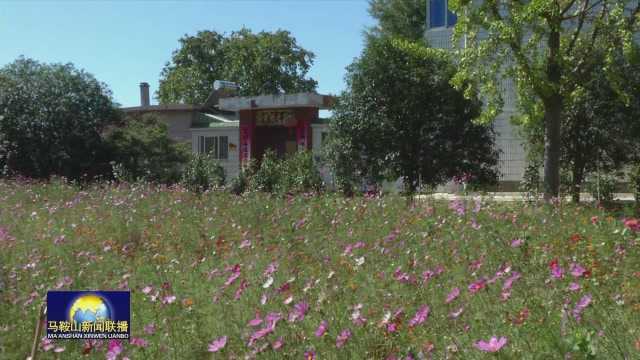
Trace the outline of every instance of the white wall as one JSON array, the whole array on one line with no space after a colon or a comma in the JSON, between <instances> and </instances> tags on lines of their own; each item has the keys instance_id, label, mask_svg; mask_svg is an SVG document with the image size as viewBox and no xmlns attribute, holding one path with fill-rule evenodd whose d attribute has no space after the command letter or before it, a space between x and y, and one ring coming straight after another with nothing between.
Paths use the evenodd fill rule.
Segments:
<instances>
[{"instance_id":1,"label":"white wall","mask_svg":"<svg viewBox=\"0 0 640 360\"><path fill-rule=\"evenodd\" d=\"M227 182L238 176L240 167L239 152L240 145L239 140L239 127L226 127L224 128L215 128L191 129L192 145L192 151L197 154L198 150L198 136L227 136L229 145L228 154L228 159L219 161L225 170Z\"/></svg>"}]
</instances>

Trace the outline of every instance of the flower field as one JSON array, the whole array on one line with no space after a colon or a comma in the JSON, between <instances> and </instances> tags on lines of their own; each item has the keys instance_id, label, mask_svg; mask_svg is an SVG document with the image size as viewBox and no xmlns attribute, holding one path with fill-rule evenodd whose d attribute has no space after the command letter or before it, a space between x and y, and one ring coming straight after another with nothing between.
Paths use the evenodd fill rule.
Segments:
<instances>
[{"instance_id":1,"label":"flower field","mask_svg":"<svg viewBox=\"0 0 640 360\"><path fill-rule=\"evenodd\" d=\"M335 195L302 196L285 198L256 194L240 197L224 193L195 194L176 188L163 188L144 184L122 185L97 184L85 189L55 181L49 184L0 181L0 359L23 359L29 354L39 310L48 289L130 289L132 294L132 341L88 342L39 340L39 359L65 359L104 358L111 359L253 359L640 359L640 223L622 211L614 213L587 206L505 204L475 201L434 202L420 201L411 204L399 197L345 199Z\"/></svg>"}]
</instances>

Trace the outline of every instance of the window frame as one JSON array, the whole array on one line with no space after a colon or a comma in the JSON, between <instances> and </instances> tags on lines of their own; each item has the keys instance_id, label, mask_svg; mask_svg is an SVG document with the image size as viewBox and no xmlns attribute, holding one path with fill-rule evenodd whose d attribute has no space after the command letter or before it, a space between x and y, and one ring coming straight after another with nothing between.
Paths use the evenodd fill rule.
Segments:
<instances>
[{"instance_id":1,"label":"window frame","mask_svg":"<svg viewBox=\"0 0 640 360\"><path fill-rule=\"evenodd\" d=\"M228 160L229 156L228 145L229 144L228 135L214 135L210 136L204 135L198 135L198 144L197 148L199 154L205 154L210 153L213 158L219 160Z\"/></svg>"},{"instance_id":2,"label":"window frame","mask_svg":"<svg viewBox=\"0 0 640 360\"><path fill-rule=\"evenodd\" d=\"M448 0L427 0L427 30L438 29L445 29L453 27L457 22L457 15L448 9ZM443 7L443 25L432 26L432 20L431 16L432 12L432 1L442 1L444 6ZM454 20L450 24L451 20Z\"/></svg>"}]
</instances>

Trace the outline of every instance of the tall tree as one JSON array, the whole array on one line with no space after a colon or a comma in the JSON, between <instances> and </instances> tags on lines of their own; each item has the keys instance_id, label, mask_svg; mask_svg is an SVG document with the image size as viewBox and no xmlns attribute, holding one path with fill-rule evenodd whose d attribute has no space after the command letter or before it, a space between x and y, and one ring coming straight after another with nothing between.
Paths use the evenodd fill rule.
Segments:
<instances>
[{"instance_id":1,"label":"tall tree","mask_svg":"<svg viewBox=\"0 0 640 360\"><path fill-rule=\"evenodd\" d=\"M315 91L317 81L307 77L314 58L314 54L298 45L297 41L288 31L262 32L255 34L248 29L244 28L227 36L213 31L200 31L194 36L186 35L180 39L180 47L173 52L171 63L167 63L162 71L158 96L160 103L183 103L196 104L203 103L210 93L215 80L227 80L239 83L239 95L278 94L282 93Z\"/></svg>"},{"instance_id":2,"label":"tall tree","mask_svg":"<svg viewBox=\"0 0 640 360\"><path fill-rule=\"evenodd\" d=\"M454 32L457 39L464 38L466 47L460 50L460 70L454 81L459 88L469 79L477 80L489 102L481 118L488 121L497 115L502 105L501 92L497 81L504 76L513 77L516 81L520 109L526 116L527 121L541 121L544 129L544 176L545 198L556 197L559 191L562 124L562 115L565 109L568 94L572 93L579 79L589 78L597 65L590 52L598 42L604 44L608 63L612 61L610 54L618 50L628 53L631 46L633 34L638 30L639 2L631 0L535 0L526 2L489 0L478 2L470 0L450 0L449 3L459 17Z\"/></svg>"},{"instance_id":3,"label":"tall tree","mask_svg":"<svg viewBox=\"0 0 640 360\"><path fill-rule=\"evenodd\" d=\"M112 101L111 94L106 85L98 81L89 73L77 69L71 64L46 64L24 58L20 58L0 69L0 137L4 142L2 159L9 171L31 177L42 178L55 174L77 179L88 173L94 173L99 163L108 164L101 136L103 130L120 119L120 113Z\"/></svg>"},{"instance_id":4,"label":"tall tree","mask_svg":"<svg viewBox=\"0 0 640 360\"><path fill-rule=\"evenodd\" d=\"M363 177L374 180L403 178L406 191L413 194L420 183L427 185L435 185L443 183L458 175L471 174L477 182L493 182L496 178L497 153L494 147L494 135L488 126L474 124L471 120L479 115L481 106L480 101L465 99L460 91L455 90L449 82L456 70L445 50L428 48L423 45L403 40L384 37L370 39L362 55L347 70L347 90L341 95L335 108L330 126L328 153L329 162L335 173L338 185L347 190Z\"/></svg>"},{"instance_id":5,"label":"tall tree","mask_svg":"<svg viewBox=\"0 0 640 360\"><path fill-rule=\"evenodd\" d=\"M375 26L369 29L369 34L375 36L391 36L417 42L424 41L426 10L426 0L369 0L369 7L368 12L378 22Z\"/></svg>"}]
</instances>

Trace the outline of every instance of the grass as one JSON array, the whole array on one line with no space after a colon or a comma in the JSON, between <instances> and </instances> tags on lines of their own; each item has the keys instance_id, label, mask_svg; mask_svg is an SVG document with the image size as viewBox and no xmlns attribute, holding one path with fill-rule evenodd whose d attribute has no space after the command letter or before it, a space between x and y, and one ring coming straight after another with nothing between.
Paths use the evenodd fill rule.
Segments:
<instances>
[{"instance_id":1,"label":"grass","mask_svg":"<svg viewBox=\"0 0 640 360\"><path fill-rule=\"evenodd\" d=\"M640 235L624 227L622 213L611 214L595 207L560 204L556 206L465 202L418 202L412 205L397 197L346 199L333 195L282 198L256 194L240 197L222 193L195 194L178 189L161 188L145 184L122 185L96 184L84 190L56 180L48 184L0 181L0 358L17 359L28 356L39 309L48 289L132 289L132 336L145 341L123 344L119 358L144 359L264 358L373 359L401 358L470 359L627 359L640 358ZM40 346L40 357L65 359L105 358L109 344L56 341L48 352ZM282 317L270 334L249 344L251 336L267 322L252 328L247 322L278 312ZM494 336L507 338L507 344L495 353L482 352L474 344ZM411 321L424 304L431 310L425 321L411 327ZM208 352L209 343L227 335L226 345L215 353ZM346 329L352 333L341 348L336 346L337 336ZM323 319L329 326L325 334L318 337L314 334ZM550 265L556 259L563 278L554 278ZM461 294L448 304L444 301L455 287ZM289 316L305 306L297 320ZM273 348L280 337L283 346ZM463 309L456 319L450 314ZM478 292L469 290L476 283Z\"/></svg>"}]
</instances>

